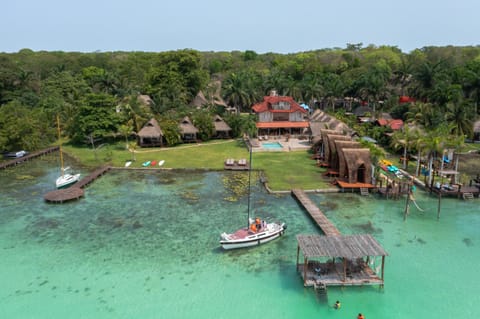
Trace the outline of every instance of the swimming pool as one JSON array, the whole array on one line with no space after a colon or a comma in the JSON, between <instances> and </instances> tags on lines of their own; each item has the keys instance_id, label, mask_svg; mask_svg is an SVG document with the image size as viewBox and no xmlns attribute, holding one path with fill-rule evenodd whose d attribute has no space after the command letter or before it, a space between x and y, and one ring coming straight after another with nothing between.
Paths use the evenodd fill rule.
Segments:
<instances>
[{"instance_id":1,"label":"swimming pool","mask_svg":"<svg viewBox=\"0 0 480 319\"><path fill-rule=\"evenodd\" d=\"M277 142L264 142L266 143L262 143L262 147L265 149L279 150L283 149L283 145Z\"/></svg>"}]
</instances>

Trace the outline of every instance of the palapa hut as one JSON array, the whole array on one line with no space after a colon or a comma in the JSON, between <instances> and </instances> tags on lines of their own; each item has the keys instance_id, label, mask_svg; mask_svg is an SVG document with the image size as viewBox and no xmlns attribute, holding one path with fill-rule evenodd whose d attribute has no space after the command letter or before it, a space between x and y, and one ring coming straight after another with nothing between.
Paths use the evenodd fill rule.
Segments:
<instances>
[{"instance_id":1,"label":"palapa hut","mask_svg":"<svg viewBox=\"0 0 480 319\"><path fill-rule=\"evenodd\" d=\"M351 135L353 130L344 123L331 116L324 112L320 110L316 110L312 115L310 119L310 128L312 139L312 144L317 144L321 139L323 130L328 130L333 132L337 132L343 135Z\"/></svg>"},{"instance_id":2,"label":"palapa hut","mask_svg":"<svg viewBox=\"0 0 480 319\"><path fill-rule=\"evenodd\" d=\"M163 146L163 133L156 119L153 118L149 120L137 134L137 142L139 146L144 147L150 147Z\"/></svg>"},{"instance_id":3,"label":"palapa hut","mask_svg":"<svg viewBox=\"0 0 480 319\"><path fill-rule=\"evenodd\" d=\"M348 169L347 165L343 151L344 149L353 148L362 148L361 144L357 142L353 141L337 140L335 142L335 146L338 157L338 167L339 177L342 179L348 180Z\"/></svg>"},{"instance_id":4,"label":"palapa hut","mask_svg":"<svg viewBox=\"0 0 480 319\"><path fill-rule=\"evenodd\" d=\"M325 160L328 164L330 168L337 169L338 169L338 152L335 145L335 141L341 140L346 141L351 141L351 137L343 135L337 135L327 134L325 135L324 144L325 156Z\"/></svg>"},{"instance_id":5,"label":"palapa hut","mask_svg":"<svg viewBox=\"0 0 480 319\"><path fill-rule=\"evenodd\" d=\"M180 123L179 122L179 127L182 140L185 142L196 142L197 140L198 129L193 125L191 121L188 117L184 117Z\"/></svg>"},{"instance_id":6,"label":"palapa hut","mask_svg":"<svg viewBox=\"0 0 480 319\"><path fill-rule=\"evenodd\" d=\"M218 138L229 138L232 130L229 126L219 115L215 115L213 121L215 132L215 137Z\"/></svg>"},{"instance_id":7,"label":"palapa hut","mask_svg":"<svg viewBox=\"0 0 480 319\"><path fill-rule=\"evenodd\" d=\"M384 282L384 275L385 257L389 255L374 238L368 234L362 235L331 236L309 235L297 235L297 240L298 244L296 268L303 278L304 286L326 287L331 286L362 285L378 285L383 286ZM300 262L300 251L304 259L302 265ZM377 261L377 257L381 257L381 262Z\"/></svg>"},{"instance_id":8,"label":"palapa hut","mask_svg":"<svg viewBox=\"0 0 480 319\"><path fill-rule=\"evenodd\" d=\"M315 154L319 154L328 164L328 157L330 154L330 150L328 149L327 134L344 136L346 135L339 131L337 131L324 129L320 129L320 136L316 136L312 142L313 144L312 149Z\"/></svg>"},{"instance_id":9,"label":"palapa hut","mask_svg":"<svg viewBox=\"0 0 480 319\"><path fill-rule=\"evenodd\" d=\"M372 184L372 166L370 156L370 150L367 148L342 148L339 152L339 157L346 166L346 170L343 176L346 180L344 181L351 184Z\"/></svg>"}]
</instances>

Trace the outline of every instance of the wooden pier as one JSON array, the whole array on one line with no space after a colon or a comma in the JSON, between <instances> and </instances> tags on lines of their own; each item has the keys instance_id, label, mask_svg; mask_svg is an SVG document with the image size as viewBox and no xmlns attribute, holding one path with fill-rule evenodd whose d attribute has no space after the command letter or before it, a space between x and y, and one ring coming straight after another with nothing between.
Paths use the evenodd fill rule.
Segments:
<instances>
[{"instance_id":1,"label":"wooden pier","mask_svg":"<svg viewBox=\"0 0 480 319\"><path fill-rule=\"evenodd\" d=\"M334 226L317 206L313 203L305 192L301 189L293 189L292 193L294 196L303 206L317 224L319 226L326 236L336 236L341 235L340 231Z\"/></svg>"},{"instance_id":2,"label":"wooden pier","mask_svg":"<svg viewBox=\"0 0 480 319\"><path fill-rule=\"evenodd\" d=\"M18 165L30 160L50 153L55 152L59 150L59 146L53 146L55 147L51 147L31 153L28 154L22 157L16 158L3 162L0 163L0 169L6 169L6 168Z\"/></svg>"},{"instance_id":3,"label":"wooden pier","mask_svg":"<svg viewBox=\"0 0 480 319\"><path fill-rule=\"evenodd\" d=\"M110 170L112 166L104 166L94 171L90 174L75 184L68 188L51 191L44 195L44 200L50 203L62 203L73 200L76 200L84 196L84 191L83 189L95 180Z\"/></svg>"}]
</instances>

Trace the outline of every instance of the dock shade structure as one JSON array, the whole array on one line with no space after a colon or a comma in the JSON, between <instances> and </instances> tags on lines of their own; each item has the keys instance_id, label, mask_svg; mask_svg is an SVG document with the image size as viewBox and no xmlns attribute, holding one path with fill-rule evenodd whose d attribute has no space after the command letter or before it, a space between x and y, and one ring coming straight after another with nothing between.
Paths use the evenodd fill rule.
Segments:
<instances>
[{"instance_id":1,"label":"dock shade structure","mask_svg":"<svg viewBox=\"0 0 480 319\"><path fill-rule=\"evenodd\" d=\"M388 254L374 238L368 234L360 235L346 235L332 236L310 235L297 235L298 246L297 251L297 269L303 278L304 286L314 286L318 285L325 286L368 285L378 285L383 286L384 282L384 272L385 258ZM302 252L304 259L304 264L299 264L300 252ZM377 257L381 257L381 264L377 266Z\"/></svg>"}]
</instances>

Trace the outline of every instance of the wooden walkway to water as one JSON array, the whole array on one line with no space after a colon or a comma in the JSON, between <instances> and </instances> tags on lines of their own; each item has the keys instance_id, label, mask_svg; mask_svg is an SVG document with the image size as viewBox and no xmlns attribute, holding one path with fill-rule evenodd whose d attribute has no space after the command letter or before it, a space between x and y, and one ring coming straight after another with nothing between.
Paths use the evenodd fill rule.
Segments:
<instances>
[{"instance_id":1,"label":"wooden walkway to water","mask_svg":"<svg viewBox=\"0 0 480 319\"><path fill-rule=\"evenodd\" d=\"M0 169L5 169L9 167L15 166L19 164L23 163L34 158L35 158L54 152L59 150L59 146L54 146L28 154L22 157L16 158L3 162L0 163Z\"/></svg>"},{"instance_id":2,"label":"wooden walkway to water","mask_svg":"<svg viewBox=\"0 0 480 319\"><path fill-rule=\"evenodd\" d=\"M334 226L317 206L313 203L305 192L301 189L292 189L292 193L294 196L303 206L317 224L319 226L326 236L336 236L341 235L340 231Z\"/></svg>"},{"instance_id":3,"label":"wooden walkway to water","mask_svg":"<svg viewBox=\"0 0 480 319\"><path fill-rule=\"evenodd\" d=\"M61 203L69 201L78 199L84 196L84 191L83 189L95 180L110 170L112 166L105 166L97 169L87 176L75 184L68 188L51 191L44 195L44 200L51 203Z\"/></svg>"}]
</instances>

